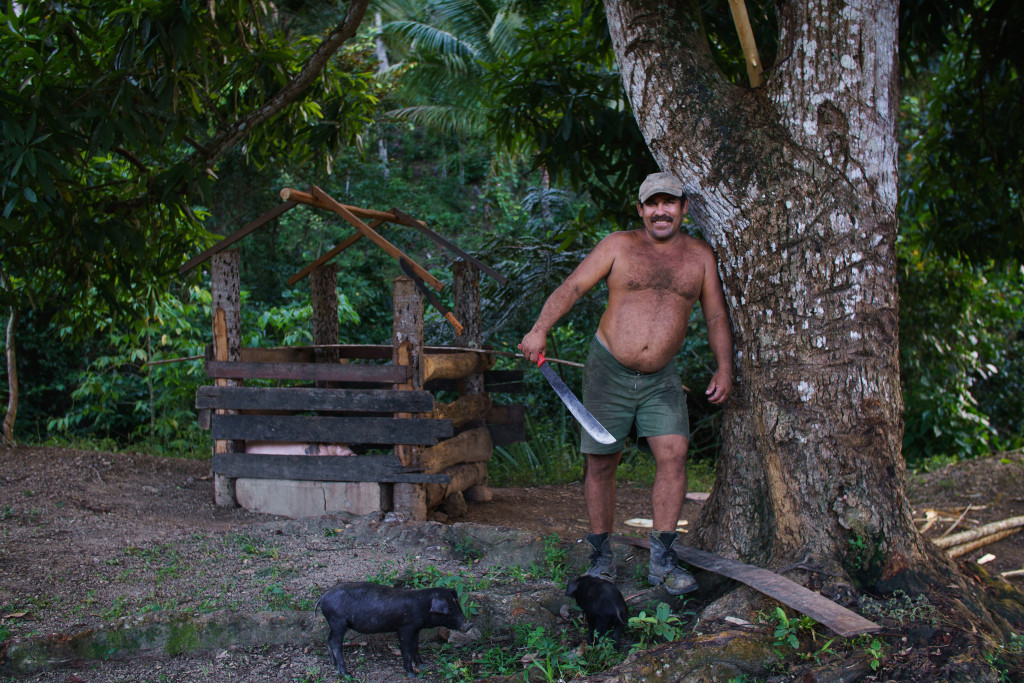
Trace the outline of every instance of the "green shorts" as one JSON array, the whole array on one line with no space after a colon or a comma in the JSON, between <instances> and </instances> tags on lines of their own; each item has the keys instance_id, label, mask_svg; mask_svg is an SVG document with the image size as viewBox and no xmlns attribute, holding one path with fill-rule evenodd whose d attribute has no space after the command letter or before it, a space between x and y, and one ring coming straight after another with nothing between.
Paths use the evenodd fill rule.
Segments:
<instances>
[{"instance_id":1,"label":"green shorts","mask_svg":"<svg viewBox=\"0 0 1024 683\"><path fill-rule=\"evenodd\" d=\"M617 440L612 444L602 444L596 441L584 430L581 437L581 452L592 454L613 454L622 450L624 441L635 421L638 438L674 434L689 438L689 424L684 392L674 361L657 373L639 373L620 364L596 336L592 340L583 375L583 403L594 416Z\"/></svg>"}]
</instances>

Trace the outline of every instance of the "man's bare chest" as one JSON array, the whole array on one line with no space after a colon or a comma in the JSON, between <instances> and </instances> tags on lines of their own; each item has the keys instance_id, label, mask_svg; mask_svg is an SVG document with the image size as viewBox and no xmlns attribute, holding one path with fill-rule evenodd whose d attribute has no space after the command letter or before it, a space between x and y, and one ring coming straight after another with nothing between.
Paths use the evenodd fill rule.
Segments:
<instances>
[{"instance_id":1,"label":"man's bare chest","mask_svg":"<svg viewBox=\"0 0 1024 683\"><path fill-rule=\"evenodd\" d=\"M692 302L697 300L700 294L703 277L703 267L699 260L685 251L662 254L646 250L628 254L616 259L607 280L610 292L621 292L625 294L641 294L648 293L654 295L672 294Z\"/></svg>"}]
</instances>

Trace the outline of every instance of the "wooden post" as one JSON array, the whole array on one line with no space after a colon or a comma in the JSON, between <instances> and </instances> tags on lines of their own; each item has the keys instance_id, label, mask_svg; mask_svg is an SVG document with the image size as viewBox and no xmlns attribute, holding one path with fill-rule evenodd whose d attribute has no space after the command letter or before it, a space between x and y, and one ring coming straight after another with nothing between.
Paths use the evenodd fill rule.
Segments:
<instances>
[{"instance_id":1,"label":"wooden post","mask_svg":"<svg viewBox=\"0 0 1024 683\"><path fill-rule=\"evenodd\" d=\"M339 343L337 280L337 265L332 263L320 265L312 271L310 282L313 319L313 334L315 363L338 363L340 358L340 348L319 348L319 345L335 345ZM326 388L331 383L317 382L317 387Z\"/></svg>"},{"instance_id":2,"label":"wooden post","mask_svg":"<svg viewBox=\"0 0 1024 683\"><path fill-rule=\"evenodd\" d=\"M406 383L394 385L394 389L417 390L422 389L423 323L423 297L411 279L403 275L395 277L393 292L393 363L410 367L410 378ZM427 507L425 493L421 484L395 483L393 493L395 511L406 515L412 520L421 521L426 519ZM419 466L420 448L408 445L396 445L393 450L404 466ZM398 413L395 417L412 417L407 413Z\"/></svg>"},{"instance_id":3,"label":"wooden post","mask_svg":"<svg viewBox=\"0 0 1024 683\"><path fill-rule=\"evenodd\" d=\"M479 286L479 270L473 263L460 259L453 262L454 294L454 315L463 325L463 333L456 336L456 346L466 348L481 348L482 338L481 304ZM459 382L460 395L484 394L484 381L482 372L472 374Z\"/></svg>"},{"instance_id":4,"label":"wooden post","mask_svg":"<svg viewBox=\"0 0 1024 683\"><path fill-rule=\"evenodd\" d=\"M482 320L479 281L479 269L475 264L463 259L458 259L453 262L454 298L454 316L463 323L463 333L456 336L456 345L466 348L482 348ZM483 501L490 500L492 495L488 487L486 464L484 462L479 480L466 491L466 498L472 501ZM484 394L484 376L481 372L473 374L458 382L460 396ZM465 429L478 429L485 426L485 419L480 419L465 425Z\"/></svg>"},{"instance_id":5,"label":"wooden post","mask_svg":"<svg viewBox=\"0 0 1024 683\"><path fill-rule=\"evenodd\" d=\"M746 62L748 77L751 87L759 87L764 84L763 70L747 11L745 0L729 0L730 7Z\"/></svg>"},{"instance_id":6,"label":"wooden post","mask_svg":"<svg viewBox=\"0 0 1024 683\"><path fill-rule=\"evenodd\" d=\"M211 259L211 301L213 336L212 354L214 359L220 361L239 361L241 356L240 278L239 273L240 255L237 249L213 255ZM215 504L224 507L237 507L234 479L215 474L214 484ZM224 453L241 450L242 446L233 441L215 440L213 453ZM214 383L218 386L236 386L240 384L237 380L217 379ZM221 414L235 411L217 410Z\"/></svg>"}]
</instances>

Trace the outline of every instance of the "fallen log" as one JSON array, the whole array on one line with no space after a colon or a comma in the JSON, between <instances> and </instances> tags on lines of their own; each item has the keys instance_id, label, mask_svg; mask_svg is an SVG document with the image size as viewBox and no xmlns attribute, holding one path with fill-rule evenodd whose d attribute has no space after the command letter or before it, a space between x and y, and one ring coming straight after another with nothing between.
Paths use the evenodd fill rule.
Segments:
<instances>
[{"instance_id":1,"label":"fallen log","mask_svg":"<svg viewBox=\"0 0 1024 683\"><path fill-rule=\"evenodd\" d=\"M1011 529L1024 526L1024 516L1017 516L984 525L975 529L935 539L932 541L938 548L947 548L963 544L978 538L984 537L1006 529Z\"/></svg>"},{"instance_id":2,"label":"fallen log","mask_svg":"<svg viewBox=\"0 0 1024 683\"><path fill-rule=\"evenodd\" d=\"M947 556L951 558L959 557L976 549L1003 539L1008 536L1020 531L1020 527L1016 527L1000 531L996 533L979 538L970 542L954 546L946 550Z\"/></svg>"}]
</instances>

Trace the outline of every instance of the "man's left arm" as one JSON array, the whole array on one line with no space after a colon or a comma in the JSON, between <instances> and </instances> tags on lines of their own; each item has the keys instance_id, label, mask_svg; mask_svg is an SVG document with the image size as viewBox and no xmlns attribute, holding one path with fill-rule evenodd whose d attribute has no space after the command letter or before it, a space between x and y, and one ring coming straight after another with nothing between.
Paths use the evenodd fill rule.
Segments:
<instances>
[{"instance_id":1,"label":"man's left arm","mask_svg":"<svg viewBox=\"0 0 1024 683\"><path fill-rule=\"evenodd\" d=\"M717 405L724 403L731 393L733 376L733 340L723 288L717 269L717 263L713 252L708 246L706 250L704 279L700 297L700 301L707 327L709 343L716 362L717 368L705 392L710 402Z\"/></svg>"}]
</instances>

